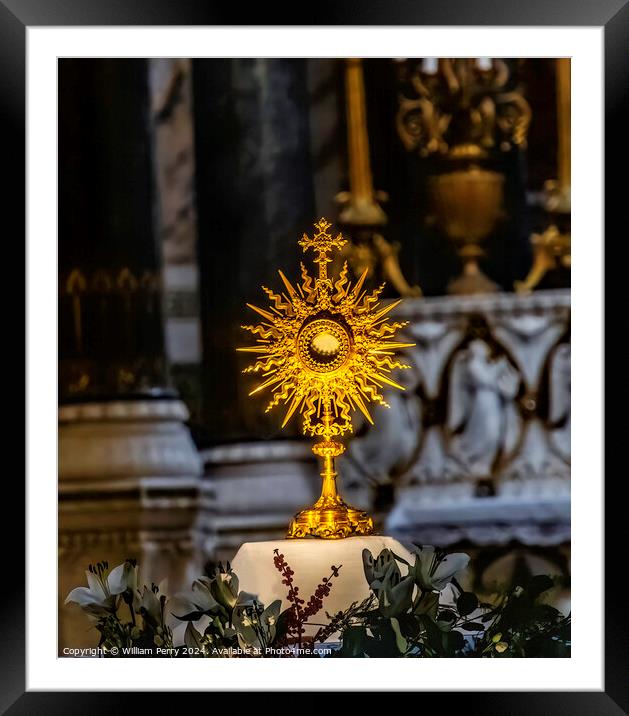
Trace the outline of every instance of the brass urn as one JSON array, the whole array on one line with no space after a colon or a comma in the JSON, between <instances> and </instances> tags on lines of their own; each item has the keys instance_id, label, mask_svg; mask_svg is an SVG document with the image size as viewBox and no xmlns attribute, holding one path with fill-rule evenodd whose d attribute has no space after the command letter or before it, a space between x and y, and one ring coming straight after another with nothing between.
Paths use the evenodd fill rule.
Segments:
<instances>
[{"instance_id":1,"label":"brass urn","mask_svg":"<svg viewBox=\"0 0 629 716\"><path fill-rule=\"evenodd\" d=\"M448 294L477 294L497 291L499 287L481 271L478 262L484 254L481 244L494 228L502 213L504 175L500 173L473 165L467 168L448 172L431 177L428 184L431 207L431 221L454 242L463 264L461 275L448 284Z\"/></svg>"}]
</instances>

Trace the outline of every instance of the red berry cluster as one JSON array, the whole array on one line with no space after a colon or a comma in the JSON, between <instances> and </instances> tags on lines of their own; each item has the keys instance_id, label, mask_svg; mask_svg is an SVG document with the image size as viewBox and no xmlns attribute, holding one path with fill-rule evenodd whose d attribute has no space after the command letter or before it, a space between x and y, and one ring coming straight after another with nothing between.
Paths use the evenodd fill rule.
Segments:
<instances>
[{"instance_id":1,"label":"red berry cluster","mask_svg":"<svg viewBox=\"0 0 629 716\"><path fill-rule=\"evenodd\" d=\"M297 606L305 603L304 600L299 597L299 587L293 585L293 578L294 572L285 560L284 555L279 553L279 549L275 549L274 564L276 568L283 576L282 583L290 588L289 589L287 597L287 601Z\"/></svg>"},{"instance_id":2,"label":"red berry cluster","mask_svg":"<svg viewBox=\"0 0 629 716\"><path fill-rule=\"evenodd\" d=\"M296 637L300 643L305 630L303 625L304 619L300 606L306 602L299 597L299 587L295 586L293 582L294 571L290 567L286 561L283 554L280 554L278 549L274 549L274 565L283 577L282 584L288 586L287 600L291 605L287 613L287 634Z\"/></svg>"},{"instance_id":3,"label":"red berry cluster","mask_svg":"<svg viewBox=\"0 0 629 716\"><path fill-rule=\"evenodd\" d=\"M317 614L323 608L323 600L329 595L332 585L332 577L338 577L342 565L337 566L331 565L331 573L329 577L324 577L309 600L304 609L300 607L306 603L299 596L299 587L295 586L293 580L294 573L279 550L275 548L273 560L275 567L283 577L282 583L288 587L287 601L292 605L287 612L287 634L296 637L300 644L305 630L304 625L309 618Z\"/></svg>"},{"instance_id":4,"label":"red berry cluster","mask_svg":"<svg viewBox=\"0 0 629 716\"><path fill-rule=\"evenodd\" d=\"M329 595L332 585L332 577L338 577L340 566L338 567L331 565L331 575L327 578L323 578L321 583L316 587L314 594L310 597L303 614L305 619L315 615L319 612L323 605L323 599Z\"/></svg>"}]
</instances>

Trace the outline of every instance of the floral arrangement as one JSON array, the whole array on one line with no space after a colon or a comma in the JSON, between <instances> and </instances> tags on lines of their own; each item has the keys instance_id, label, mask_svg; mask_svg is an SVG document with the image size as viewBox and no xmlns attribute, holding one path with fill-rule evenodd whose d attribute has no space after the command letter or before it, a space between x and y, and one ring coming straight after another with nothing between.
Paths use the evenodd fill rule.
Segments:
<instances>
[{"instance_id":1,"label":"floral arrangement","mask_svg":"<svg viewBox=\"0 0 629 716\"><path fill-rule=\"evenodd\" d=\"M108 563L104 561L88 567L86 574L88 586L73 589L65 601L79 604L100 634L99 646L106 653L117 655L131 655L153 650L154 648L167 650L172 647L172 631L166 623L165 606L168 599L159 587L153 584L138 589L138 566L135 559L127 559L124 563L109 571ZM127 611L128 619L123 615L123 611Z\"/></svg>"},{"instance_id":2,"label":"floral arrangement","mask_svg":"<svg viewBox=\"0 0 629 716\"><path fill-rule=\"evenodd\" d=\"M455 576L468 565L469 557L461 553L448 554L431 546L415 546L412 563L384 548L377 556L363 549L364 574L371 591L368 598L332 615L322 608L343 566L332 566L308 600L301 597L294 572L278 549L274 551L273 562L287 590L285 610L278 599L266 607L253 596L239 590L239 579L229 565L208 565L205 573L193 582L189 591L177 596L188 608L179 616L166 610L169 600L161 585L139 586L137 562L130 558L110 571L106 562L91 565L86 573L88 586L72 590L65 601L80 605L100 634L99 645L104 656L228 657L239 656L317 656L316 644L326 644L330 657L570 657L570 618L542 601L544 593L555 585L551 578L541 574L497 597L494 603L481 602L473 592L463 590ZM167 621L168 614L186 625L182 644L174 645L172 627ZM323 623L313 621L323 610L328 620ZM306 636L306 626L318 627L313 636Z\"/></svg>"}]
</instances>

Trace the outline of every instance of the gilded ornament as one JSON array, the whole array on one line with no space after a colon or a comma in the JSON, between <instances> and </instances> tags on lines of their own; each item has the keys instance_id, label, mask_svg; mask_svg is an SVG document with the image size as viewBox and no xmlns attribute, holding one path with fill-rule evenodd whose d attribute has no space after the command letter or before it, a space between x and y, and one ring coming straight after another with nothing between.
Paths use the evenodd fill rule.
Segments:
<instances>
[{"instance_id":1,"label":"gilded ornament","mask_svg":"<svg viewBox=\"0 0 629 716\"><path fill-rule=\"evenodd\" d=\"M297 411L303 418L303 433L320 439L311 449L323 462L321 496L313 506L298 513L289 526L288 538L315 537L330 539L373 533L373 520L364 512L347 505L337 492L334 459L343 453L345 448L337 439L352 432L352 413L358 409L371 425L373 420L368 408L369 402L389 407L380 391L387 385L404 391L404 387L390 377L393 370L409 368L396 358L396 350L414 345L394 340L396 332L408 322L388 322L387 314L401 301L382 304L378 301L385 284L369 293L362 289L368 270L352 285L346 261L336 281L328 273L332 249L342 249L346 242L342 234L329 234L330 223L324 217L314 224L316 230L312 238L305 234L299 242L304 252L312 250L319 274L313 277L301 264L301 282L294 285L279 271L285 290L279 293L263 287L272 305L265 309L246 304L262 318L261 323L241 327L256 336L257 345L237 350L258 354L256 361L243 372L259 374L263 380L249 395L271 390L272 396L266 408L267 412L281 404L285 409L282 428Z\"/></svg>"}]
</instances>

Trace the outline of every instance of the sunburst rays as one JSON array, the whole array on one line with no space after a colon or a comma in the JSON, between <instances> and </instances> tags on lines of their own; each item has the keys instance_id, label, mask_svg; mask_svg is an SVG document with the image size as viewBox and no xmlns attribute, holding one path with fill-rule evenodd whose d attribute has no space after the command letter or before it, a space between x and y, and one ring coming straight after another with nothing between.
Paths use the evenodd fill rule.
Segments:
<instances>
[{"instance_id":1,"label":"sunburst rays","mask_svg":"<svg viewBox=\"0 0 629 716\"><path fill-rule=\"evenodd\" d=\"M403 386L389 376L394 370L408 368L395 357L398 349L415 345L394 340L395 334L406 322L389 322L388 314L400 301L383 304L379 300L385 284L368 293L363 288L367 271L352 285L345 263L336 282L327 276L327 266L331 259L328 254L334 248L340 248L346 242L340 234L333 238L328 232L330 223L323 219L315 224L316 233L311 240L306 234L299 242L305 252L311 248L315 253L314 262L320 266L318 276L311 276L302 262L301 281L294 286L280 270L279 275L284 289L279 294L263 286L269 301L268 309L246 304L263 319L257 324L241 326L256 338L256 345L237 349L258 356L244 372L259 375L260 381L249 395L255 395L269 389L271 396L266 411L281 405L285 408L282 428L295 413L302 413L304 433L329 438L352 430L352 413L359 410L372 425L374 423L368 407L371 402L387 406L381 391L387 386L403 390ZM323 412L331 413L334 421L322 420Z\"/></svg>"}]
</instances>

